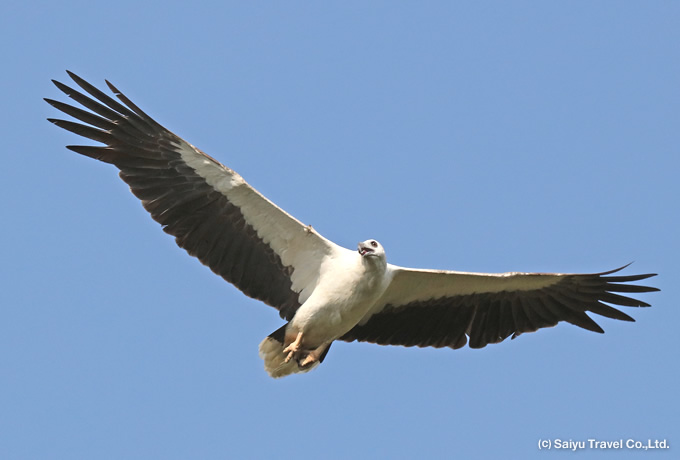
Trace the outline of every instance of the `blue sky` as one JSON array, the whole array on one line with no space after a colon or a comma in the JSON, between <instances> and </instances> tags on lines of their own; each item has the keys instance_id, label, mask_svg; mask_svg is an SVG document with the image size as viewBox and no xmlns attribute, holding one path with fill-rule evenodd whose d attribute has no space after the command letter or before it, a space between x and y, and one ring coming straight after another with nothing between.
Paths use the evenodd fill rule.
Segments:
<instances>
[{"instance_id":1,"label":"blue sky","mask_svg":"<svg viewBox=\"0 0 680 460\"><path fill-rule=\"evenodd\" d=\"M655 458L671 458L678 448L678 279L680 100L680 7L677 2L217 2L188 6L188 2L14 2L1 17L3 167L0 171L3 255L0 297L0 457L9 459L230 458L548 458L559 454L537 450L539 439L668 440L672 449L654 452ZM268 378L256 353L260 339L283 324L274 310L246 297L175 246L127 190L113 168L79 156L63 148L79 140L44 121L57 113L41 97L64 99L49 79L67 80L66 68L100 86L106 77L159 122L235 170L270 199L335 242L350 248L368 237L382 241L390 262L405 266L491 272L518 271L594 272L635 262L625 273L660 273L650 282L663 290L643 297L653 308L625 310L637 323L595 318L606 332L603 336L563 324L480 350L437 350L336 343L320 369L279 381ZM651 452L584 450L578 458L644 458Z\"/></svg>"}]
</instances>

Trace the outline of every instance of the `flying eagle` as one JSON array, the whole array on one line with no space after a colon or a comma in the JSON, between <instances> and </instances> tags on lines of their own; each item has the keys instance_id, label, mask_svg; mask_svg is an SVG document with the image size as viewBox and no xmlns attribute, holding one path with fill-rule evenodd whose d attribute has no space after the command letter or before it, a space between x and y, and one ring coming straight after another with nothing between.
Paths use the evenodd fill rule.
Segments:
<instances>
[{"instance_id":1,"label":"flying eagle","mask_svg":"<svg viewBox=\"0 0 680 460\"><path fill-rule=\"evenodd\" d=\"M383 345L462 348L468 341L471 348L479 348L565 321L593 332L604 332L587 312L628 322L634 319L610 305L641 307L650 305L622 294L651 292L659 289L629 283L656 276L652 274L610 276L623 268L592 274L526 273L491 274L405 268L387 263L385 249L374 238L359 243L356 251L340 247L268 200L236 173L156 122L107 81L118 101L69 71L70 77L86 94L54 80L55 86L87 110L47 98L49 104L83 123L49 118L56 125L105 146L67 146L71 151L117 166L121 178L166 233L174 236L178 245L244 293L277 309L286 323L263 340L258 349L268 375L276 378L308 371L322 363L334 340L371 342Z\"/></svg>"}]
</instances>

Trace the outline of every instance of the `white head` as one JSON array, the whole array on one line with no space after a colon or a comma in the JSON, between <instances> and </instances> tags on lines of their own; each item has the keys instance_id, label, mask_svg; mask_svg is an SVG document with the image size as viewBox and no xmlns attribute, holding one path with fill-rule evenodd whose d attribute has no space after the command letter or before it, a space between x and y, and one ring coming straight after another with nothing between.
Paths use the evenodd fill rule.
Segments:
<instances>
[{"instance_id":1,"label":"white head","mask_svg":"<svg viewBox=\"0 0 680 460\"><path fill-rule=\"evenodd\" d=\"M369 239L358 244L358 251L361 257L365 260L378 260L385 261L386 257L384 249L380 243L375 240Z\"/></svg>"}]
</instances>

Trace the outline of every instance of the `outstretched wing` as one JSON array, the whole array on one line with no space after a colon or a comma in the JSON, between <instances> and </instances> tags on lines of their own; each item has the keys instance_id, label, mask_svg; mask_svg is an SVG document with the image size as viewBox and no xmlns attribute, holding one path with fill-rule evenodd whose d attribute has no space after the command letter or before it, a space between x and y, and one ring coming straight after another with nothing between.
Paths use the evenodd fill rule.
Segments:
<instances>
[{"instance_id":1,"label":"outstretched wing","mask_svg":"<svg viewBox=\"0 0 680 460\"><path fill-rule=\"evenodd\" d=\"M291 319L300 304L311 294L317 281L320 265L327 255L342 249L300 222L268 200L244 181L242 177L163 127L141 110L107 81L109 87L122 104L69 71L71 77L90 97L60 82L52 81L60 90L89 111L50 99L44 99L51 105L83 123L49 118L52 123L74 133L101 143L106 146L67 146L74 152L112 164L120 169L120 175L153 218L163 226L163 230L175 237L177 244L247 295L277 308L283 318Z\"/></svg>"},{"instance_id":2,"label":"outstretched wing","mask_svg":"<svg viewBox=\"0 0 680 460\"><path fill-rule=\"evenodd\" d=\"M375 310L370 313L341 339L347 341L365 341L385 345L448 347L456 349L464 346L469 341L470 348L478 348L542 328L554 326L562 320L595 332L605 332L585 312L590 312L619 320L634 321L631 317L607 304L644 308L650 304L616 293L639 293L655 291L659 289L628 283L656 276L652 274L617 276L608 276L624 268L596 274L556 274L522 273L486 274L412 269L390 266L393 274L392 281Z\"/></svg>"}]
</instances>

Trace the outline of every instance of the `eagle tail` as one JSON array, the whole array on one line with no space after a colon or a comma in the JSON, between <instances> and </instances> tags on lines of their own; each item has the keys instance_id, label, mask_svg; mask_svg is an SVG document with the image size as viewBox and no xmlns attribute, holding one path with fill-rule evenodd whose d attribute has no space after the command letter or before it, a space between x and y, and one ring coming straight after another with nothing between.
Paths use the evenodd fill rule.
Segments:
<instances>
[{"instance_id":1,"label":"eagle tail","mask_svg":"<svg viewBox=\"0 0 680 460\"><path fill-rule=\"evenodd\" d=\"M267 337L259 344L259 356L263 359L265 369L271 378L280 378L295 373L305 371L299 370L298 364L296 360L291 360L286 363L285 360L286 357L283 352L284 347L282 343L271 337Z\"/></svg>"},{"instance_id":2,"label":"eagle tail","mask_svg":"<svg viewBox=\"0 0 680 460\"><path fill-rule=\"evenodd\" d=\"M259 346L259 356L263 359L265 369L272 378L279 378L296 373L305 373L317 367L323 360L330 347L330 344L326 347L318 360L310 364L304 366L300 366L300 359L292 359L286 363L286 354L283 353L284 343L285 329L287 325L285 325L264 339Z\"/></svg>"}]
</instances>

